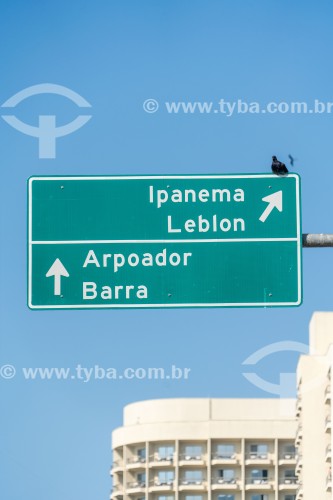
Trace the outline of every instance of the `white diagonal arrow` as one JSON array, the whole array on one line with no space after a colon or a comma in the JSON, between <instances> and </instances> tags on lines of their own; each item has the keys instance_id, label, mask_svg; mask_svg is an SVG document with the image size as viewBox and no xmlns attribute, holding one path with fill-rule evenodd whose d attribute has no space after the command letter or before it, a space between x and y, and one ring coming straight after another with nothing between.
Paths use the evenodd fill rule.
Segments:
<instances>
[{"instance_id":1,"label":"white diagonal arrow","mask_svg":"<svg viewBox=\"0 0 333 500\"><path fill-rule=\"evenodd\" d=\"M69 274L64 266L61 261L57 258L52 265L46 274L46 277L49 277L54 276L54 295L56 295L60 296L61 294L61 276L68 277L69 277Z\"/></svg>"},{"instance_id":2,"label":"white diagonal arrow","mask_svg":"<svg viewBox=\"0 0 333 500\"><path fill-rule=\"evenodd\" d=\"M268 217L274 208L278 208L276 209L280 212L282 212L283 208L282 199L282 192L281 190L263 198L261 200L268 203L268 205L262 214L259 219L261 222L265 222Z\"/></svg>"}]
</instances>

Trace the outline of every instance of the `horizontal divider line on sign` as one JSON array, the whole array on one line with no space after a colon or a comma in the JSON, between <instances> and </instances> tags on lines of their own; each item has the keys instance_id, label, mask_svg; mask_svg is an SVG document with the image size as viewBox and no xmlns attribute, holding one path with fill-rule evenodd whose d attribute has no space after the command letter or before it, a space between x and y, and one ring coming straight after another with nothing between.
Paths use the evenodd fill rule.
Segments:
<instances>
[{"instance_id":1,"label":"horizontal divider line on sign","mask_svg":"<svg viewBox=\"0 0 333 500\"><path fill-rule=\"evenodd\" d=\"M210 242L212 243L253 242L286 242L299 241L299 238L295 237L293 238L260 238L216 239L171 239L165 240L161 239L153 240L67 240L59 240L41 241L37 240L29 242L32 245L45 245L68 244L97 244L120 243L161 243L165 244L170 243L206 243Z\"/></svg>"}]
</instances>

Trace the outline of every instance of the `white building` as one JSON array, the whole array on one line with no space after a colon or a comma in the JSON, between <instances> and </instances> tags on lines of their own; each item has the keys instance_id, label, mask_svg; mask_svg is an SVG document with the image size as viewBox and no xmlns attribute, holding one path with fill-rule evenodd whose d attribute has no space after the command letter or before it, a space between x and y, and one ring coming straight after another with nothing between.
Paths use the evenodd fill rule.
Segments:
<instances>
[{"instance_id":1,"label":"white building","mask_svg":"<svg viewBox=\"0 0 333 500\"><path fill-rule=\"evenodd\" d=\"M327 313L314 313L310 325L310 342L309 355L302 355L298 364L297 375L298 389L297 412L298 425L296 439L296 444L298 449L297 472L301 483L297 495L297 499L316 499L325 500L332 499L331 470L331 453L332 445L331 422L332 418L331 397L331 370L333 350L333 312Z\"/></svg>"},{"instance_id":2,"label":"white building","mask_svg":"<svg viewBox=\"0 0 333 500\"><path fill-rule=\"evenodd\" d=\"M111 500L295 500L298 486L295 470L296 461L295 450L296 421L294 417L280 415L281 401L274 399L169 399L138 402L124 408L124 426L113 431L113 464L112 468L113 484Z\"/></svg>"},{"instance_id":3,"label":"white building","mask_svg":"<svg viewBox=\"0 0 333 500\"><path fill-rule=\"evenodd\" d=\"M124 412L124 425L113 432L113 490L110 500L328 500L333 498L331 473L332 432L331 379L333 356L333 312L314 314L310 323L310 339L309 354L300 356L297 371L298 396L295 416L283 410L294 401L275 399L178 399L145 401L126 406Z\"/></svg>"}]
</instances>

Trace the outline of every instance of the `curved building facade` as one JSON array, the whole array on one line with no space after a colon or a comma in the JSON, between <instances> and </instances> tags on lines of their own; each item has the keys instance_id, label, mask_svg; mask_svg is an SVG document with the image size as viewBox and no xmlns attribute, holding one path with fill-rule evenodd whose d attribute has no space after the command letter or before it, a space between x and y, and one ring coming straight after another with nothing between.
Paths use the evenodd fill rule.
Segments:
<instances>
[{"instance_id":1,"label":"curved building facade","mask_svg":"<svg viewBox=\"0 0 333 500\"><path fill-rule=\"evenodd\" d=\"M296 500L317 498L321 500L329 500L333 499L332 482L332 411L331 392L333 357L333 312L318 312L313 315L310 325L310 334L309 353L300 357L297 371L298 393L296 412L298 423L296 438L296 444L298 452L298 458L296 466L296 471L300 481L300 486Z\"/></svg>"},{"instance_id":2,"label":"curved building facade","mask_svg":"<svg viewBox=\"0 0 333 500\"><path fill-rule=\"evenodd\" d=\"M113 463L111 471L114 482L110 500L295 500L299 485L295 473L296 458L295 449L296 419L292 416L285 416L286 401L274 399L166 399L139 402L125 406L123 426L115 430L112 435ZM293 400L287 400L289 404L295 405Z\"/></svg>"}]
</instances>

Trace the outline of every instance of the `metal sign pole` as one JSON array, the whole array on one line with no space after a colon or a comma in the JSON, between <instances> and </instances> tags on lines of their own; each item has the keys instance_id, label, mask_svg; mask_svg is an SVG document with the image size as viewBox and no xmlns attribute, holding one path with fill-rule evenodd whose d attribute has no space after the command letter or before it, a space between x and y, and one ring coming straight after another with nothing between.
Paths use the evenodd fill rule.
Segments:
<instances>
[{"instance_id":1,"label":"metal sign pole","mask_svg":"<svg viewBox=\"0 0 333 500\"><path fill-rule=\"evenodd\" d=\"M305 247L333 247L333 234L303 234L302 237L302 246Z\"/></svg>"}]
</instances>

